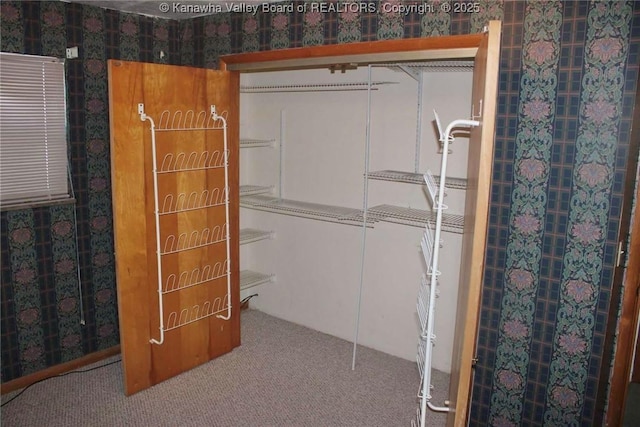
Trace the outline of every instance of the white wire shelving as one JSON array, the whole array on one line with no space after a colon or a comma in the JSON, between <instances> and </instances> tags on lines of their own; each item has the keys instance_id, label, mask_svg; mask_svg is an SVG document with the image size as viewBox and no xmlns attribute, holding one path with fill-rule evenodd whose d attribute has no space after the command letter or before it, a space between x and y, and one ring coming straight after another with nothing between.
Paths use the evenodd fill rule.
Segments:
<instances>
[{"instance_id":1,"label":"white wire shelving","mask_svg":"<svg viewBox=\"0 0 640 427\"><path fill-rule=\"evenodd\" d=\"M200 111L164 110L157 121L145 113L144 103L140 103L137 110L141 121L149 123L151 136L155 229L159 332L159 338L149 340L153 344L162 345L167 332L212 316L228 321L231 317L231 275L229 221L229 154L227 135L227 112L218 114L214 105L207 110ZM162 150L165 154L158 167L157 133L207 132L214 131L222 133L223 146L222 150L182 151L171 151L171 141L163 138ZM187 212L218 207L225 208L225 223L203 228L169 234L161 230L161 215L180 215ZM160 202L159 177L188 174L209 169L222 169L224 173L224 185L210 188L199 188L178 193L166 193ZM174 254L194 250L224 243L226 250L225 259L185 271L169 272L163 270L163 263ZM181 307L165 313L165 298L185 290L204 285L211 286L224 295L194 303L192 299L188 307ZM225 282L226 288L220 289L219 280Z\"/></svg>"},{"instance_id":2,"label":"white wire shelving","mask_svg":"<svg viewBox=\"0 0 640 427\"><path fill-rule=\"evenodd\" d=\"M255 195L268 194L273 192L274 188L273 186L246 185L241 185L239 191L240 197L247 196L251 196Z\"/></svg>"},{"instance_id":3,"label":"white wire shelving","mask_svg":"<svg viewBox=\"0 0 640 427\"><path fill-rule=\"evenodd\" d=\"M275 281L275 274L266 274L250 270L240 270L240 289L244 290L263 284Z\"/></svg>"},{"instance_id":4,"label":"white wire shelving","mask_svg":"<svg viewBox=\"0 0 640 427\"><path fill-rule=\"evenodd\" d=\"M275 275L262 273L250 270L240 270L240 289L241 291L260 285L271 282L275 280ZM259 241L273 238L274 234L273 232L250 228L240 229L240 245L257 242Z\"/></svg>"},{"instance_id":5,"label":"white wire shelving","mask_svg":"<svg viewBox=\"0 0 640 427\"><path fill-rule=\"evenodd\" d=\"M240 206L245 208L311 219L350 225L362 226L362 210L353 208L286 199L269 196L255 195L257 196L245 196L240 198Z\"/></svg>"},{"instance_id":6,"label":"white wire shelving","mask_svg":"<svg viewBox=\"0 0 640 427\"><path fill-rule=\"evenodd\" d=\"M244 138L240 138L240 148L250 148L269 147L273 147L275 143L275 139L264 139Z\"/></svg>"},{"instance_id":7,"label":"white wire shelving","mask_svg":"<svg viewBox=\"0 0 640 427\"><path fill-rule=\"evenodd\" d=\"M262 240L271 239L274 237L274 232L270 231L261 230L252 228L245 228L240 230L240 234L239 239L240 245L252 243L257 242Z\"/></svg>"},{"instance_id":8,"label":"white wire shelving","mask_svg":"<svg viewBox=\"0 0 640 427\"><path fill-rule=\"evenodd\" d=\"M275 280L275 275L262 273L246 269L240 271L240 290L243 291ZM271 231L267 231L251 228L245 228L240 230L240 245L258 242L259 241L273 238L275 234ZM247 197L257 197L262 194L272 194L276 186L241 185L239 191L241 201ZM280 147L276 145L276 139L240 138L240 149L265 147L269 148Z\"/></svg>"},{"instance_id":9,"label":"white wire shelving","mask_svg":"<svg viewBox=\"0 0 640 427\"><path fill-rule=\"evenodd\" d=\"M330 205L266 196L243 196L240 200L240 206L245 208L310 219L349 225L362 226L364 218L363 210L359 209ZM382 204L368 209L367 227L372 228L376 222L385 222L416 227L424 227L428 224L435 224L437 215L433 211ZM443 219L443 230L452 233L462 234L464 229L464 216L455 214L444 214Z\"/></svg>"},{"instance_id":10,"label":"white wire shelving","mask_svg":"<svg viewBox=\"0 0 640 427\"><path fill-rule=\"evenodd\" d=\"M369 172L368 179L394 182L424 185L424 178L422 173L393 170L381 170L377 171ZM467 186L467 180L463 178L455 178L447 177L446 182L446 188L455 189L466 190ZM434 179L436 184L438 184L440 177L435 174Z\"/></svg>"},{"instance_id":11,"label":"white wire shelving","mask_svg":"<svg viewBox=\"0 0 640 427\"><path fill-rule=\"evenodd\" d=\"M383 204L369 208L369 215L373 217L376 221L381 221L416 227L424 227L427 225L434 225L437 219L437 213L433 211ZM443 214L442 227L443 231L460 234L462 234L464 229L464 216L455 214Z\"/></svg>"}]
</instances>

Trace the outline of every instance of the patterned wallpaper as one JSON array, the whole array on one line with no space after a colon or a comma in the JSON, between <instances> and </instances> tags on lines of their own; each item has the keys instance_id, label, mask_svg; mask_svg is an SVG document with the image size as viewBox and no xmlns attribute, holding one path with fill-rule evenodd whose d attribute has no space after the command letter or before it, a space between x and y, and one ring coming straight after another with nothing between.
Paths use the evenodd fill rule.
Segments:
<instances>
[{"instance_id":1,"label":"patterned wallpaper","mask_svg":"<svg viewBox=\"0 0 640 427\"><path fill-rule=\"evenodd\" d=\"M78 247L87 324L80 326L73 225L73 205L2 213L2 378L3 382L117 343L118 339L113 260L105 59L114 58L215 68L220 54L395 38L477 33L490 18L503 20L495 159L484 287L471 420L474 426L561 425L600 425L604 396L598 396L601 374L608 369L608 356L603 346L612 292L612 279L633 108L640 64L640 3L631 1L519 1L481 0L478 13L445 12L456 3L449 0L426 0L423 11L402 15L388 11L398 0L378 2L341 1L333 10L311 6L327 2L292 2L296 11L249 14L224 14L182 21L161 20L59 2L2 2L2 51L60 55L65 46L81 45L81 59L68 61L70 145L71 168L77 197Z\"/></svg>"},{"instance_id":2,"label":"patterned wallpaper","mask_svg":"<svg viewBox=\"0 0 640 427\"><path fill-rule=\"evenodd\" d=\"M478 354L480 358L473 395L473 423L477 425L601 425L604 395L597 396L600 378L608 357L603 346L612 287L617 234L622 205L622 196L639 62L640 8L631 2L556 2L505 3L504 24L493 191Z\"/></svg>"}]
</instances>

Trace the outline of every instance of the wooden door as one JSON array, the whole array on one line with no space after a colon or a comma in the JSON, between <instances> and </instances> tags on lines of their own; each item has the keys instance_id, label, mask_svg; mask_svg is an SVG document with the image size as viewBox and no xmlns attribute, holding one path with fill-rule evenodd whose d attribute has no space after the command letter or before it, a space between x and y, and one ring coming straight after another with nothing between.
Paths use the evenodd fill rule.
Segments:
<instances>
[{"instance_id":1,"label":"wooden door","mask_svg":"<svg viewBox=\"0 0 640 427\"><path fill-rule=\"evenodd\" d=\"M501 24L499 21L491 21L488 32L484 34L475 58L472 94L472 110L473 118L480 121L480 126L472 128L469 146L467 178L468 186L466 193L463 245L462 250L460 282L458 297L449 397L451 411L448 417L447 425L466 426L471 396L473 366L475 355L487 233L494 145Z\"/></svg>"},{"instance_id":2,"label":"wooden door","mask_svg":"<svg viewBox=\"0 0 640 427\"><path fill-rule=\"evenodd\" d=\"M174 66L110 60L109 65L109 89L114 226L119 318L125 392L128 396L228 352L240 344L239 316L238 221L238 182L239 82L237 73ZM224 155L224 121L211 119L211 105L227 122L227 160ZM151 120L156 127L152 133ZM157 163L154 174L154 155Z\"/></svg>"}]
</instances>

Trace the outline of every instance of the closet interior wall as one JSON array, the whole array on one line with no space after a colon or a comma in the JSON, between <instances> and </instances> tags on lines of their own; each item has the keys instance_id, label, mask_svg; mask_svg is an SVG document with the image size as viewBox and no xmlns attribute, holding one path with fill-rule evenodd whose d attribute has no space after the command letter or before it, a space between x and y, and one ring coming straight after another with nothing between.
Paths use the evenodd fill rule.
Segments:
<instances>
[{"instance_id":1,"label":"closet interior wall","mask_svg":"<svg viewBox=\"0 0 640 427\"><path fill-rule=\"evenodd\" d=\"M249 73L241 73L240 140L255 139L274 140L268 147L241 149L240 166L240 185L272 186L270 193L261 196L343 207L362 212L364 205L368 94L366 90L335 90L344 82L368 83L368 66L361 66L357 69L331 73L328 69ZM253 307L267 313L350 341L354 339L363 247L362 215L351 221L332 220L322 221L241 207L240 227L273 232L273 238L241 246L241 268L275 275L274 281L242 291L241 297L258 293L251 301ZM358 343L409 360L415 360L419 327L415 306L420 279L426 268L419 246L424 224L405 225L378 220L370 209L383 204L432 212L425 185L369 179L367 197L369 224L366 235L363 283ZM413 77L396 67L371 66L370 138L369 167L370 172L385 170L425 173L429 169L437 175L441 160L433 110L437 110L443 124L461 117L470 117L472 71L425 71L415 68ZM442 280L436 311L436 342L433 365L438 370L450 372L462 236L459 232L445 231L446 244L441 251ZM452 147L448 177L466 178L468 139L461 133ZM462 215L464 211L464 189L448 189L445 203L449 206L448 213ZM268 93L250 93L250 87L298 85L294 93L275 89ZM422 74L423 90L420 98L416 76ZM422 103L420 118L418 103Z\"/></svg>"}]
</instances>

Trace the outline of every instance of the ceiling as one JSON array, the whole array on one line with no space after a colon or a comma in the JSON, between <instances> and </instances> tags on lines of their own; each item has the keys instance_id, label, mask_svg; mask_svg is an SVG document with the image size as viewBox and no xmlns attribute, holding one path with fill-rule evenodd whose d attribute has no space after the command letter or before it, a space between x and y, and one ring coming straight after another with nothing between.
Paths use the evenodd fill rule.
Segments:
<instances>
[{"instance_id":1,"label":"ceiling","mask_svg":"<svg viewBox=\"0 0 640 427\"><path fill-rule=\"evenodd\" d=\"M193 0L176 1L172 0L158 1L136 0L62 0L67 2L87 4L99 7L143 15L176 20L187 19L224 12L252 12L256 7L259 11L262 4L282 0L259 0L237 1Z\"/></svg>"}]
</instances>

